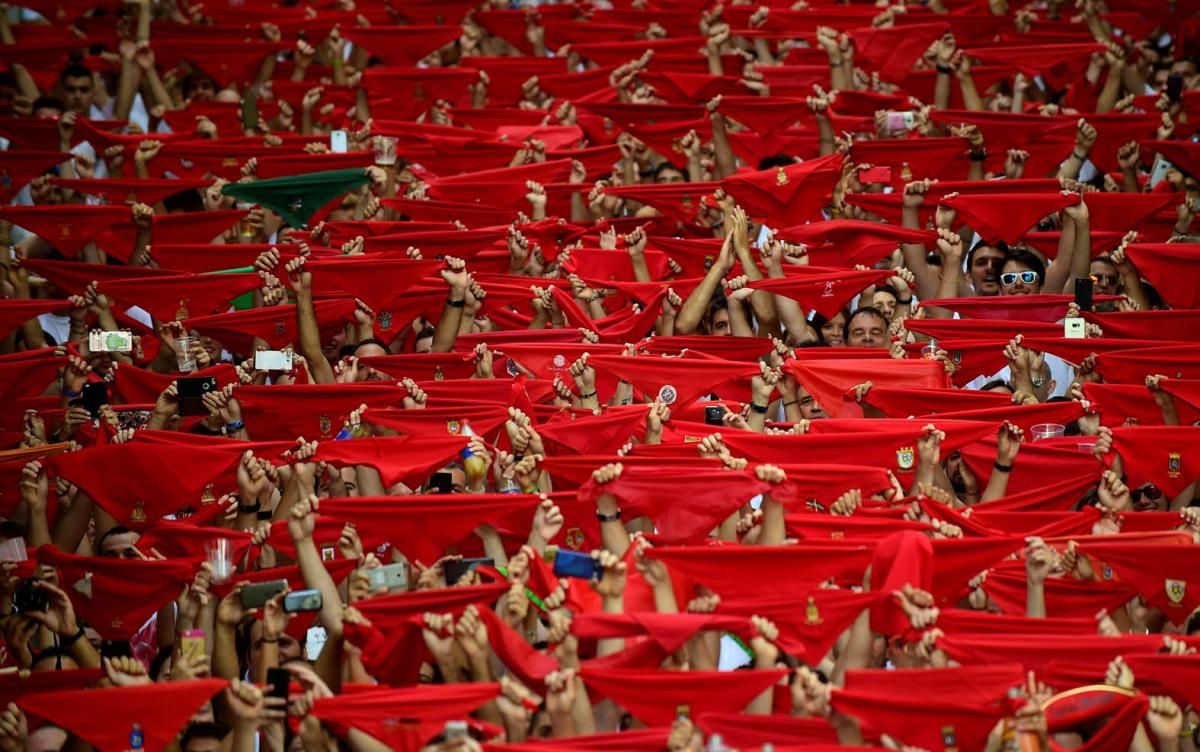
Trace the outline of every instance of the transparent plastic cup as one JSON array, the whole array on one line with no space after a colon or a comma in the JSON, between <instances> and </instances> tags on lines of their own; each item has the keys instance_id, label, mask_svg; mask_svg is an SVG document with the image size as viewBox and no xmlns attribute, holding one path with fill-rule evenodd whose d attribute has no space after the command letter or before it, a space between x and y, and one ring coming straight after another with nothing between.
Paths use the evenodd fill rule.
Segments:
<instances>
[{"instance_id":1,"label":"transparent plastic cup","mask_svg":"<svg viewBox=\"0 0 1200 752\"><path fill-rule=\"evenodd\" d=\"M211 578L213 583L223 583L228 581L234 573L234 565L231 541L226 538L215 538L205 544L206 559L211 569Z\"/></svg>"},{"instance_id":2,"label":"transparent plastic cup","mask_svg":"<svg viewBox=\"0 0 1200 752\"><path fill-rule=\"evenodd\" d=\"M1066 429L1063 425L1054 423L1044 423L1042 424L1036 424L1031 427L1034 442L1047 439L1063 437Z\"/></svg>"},{"instance_id":3,"label":"transparent plastic cup","mask_svg":"<svg viewBox=\"0 0 1200 752\"><path fill-rule=\"evenodd\" d=\"M389 136L376 136L373 140L374 159L376 165L387 166L394 165L397 160L397 154L398 138Z\"/></svg>"},{"instance_id":4,"label":"transparent plastic cup","mask_svg":"<svg viewBox=\"0 0 1200 752\"><path fill-rule=\"evenodd\" d=\"M191 336L182 336L177 339L178 348L177 357L177 365L180 372L187 373L191 373L197 369L197 362L191 352L192 347L197 343L198 338Z\"/></svg>"}]
</instances>

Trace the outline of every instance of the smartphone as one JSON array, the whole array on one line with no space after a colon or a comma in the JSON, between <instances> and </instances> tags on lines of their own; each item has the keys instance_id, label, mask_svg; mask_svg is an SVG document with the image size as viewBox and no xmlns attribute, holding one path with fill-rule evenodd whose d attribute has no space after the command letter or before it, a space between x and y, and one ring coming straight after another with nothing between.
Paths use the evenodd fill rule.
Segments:
<instances>
[{"instance_id":1,"label":"smartphone","mask_svg":"<svg viewBox=\"0 0 1200 752\"><path fill-rule=\"evenodd\" d=\"M1075 285L1074 289L1075 301L1081 311L1091 311L1093 306L1093 299L1094 281L1089 277L1075 278Z\"/></svg>"},{"instance_id":2,"label":"smartphone","mask_svg":"<svg viewBox=\"0 0 1200 752\"><path fill-rule=\"evenodd\" d=\"M288 351L270 350L256 352L254 366L256 370L269 371L290 371L292 368L292 352Z\"/></svg>"},{"instance_id":3,"label":"smartphone","mask_svg":"<svg viewBox=\"0 0 1200 752\"><path fill-rule=\"evenodd\" d=\"M368 574L371 591L385 588L389 590L406 590L408 586L408 565L404 561L371 569Z\"/></svg>"},{"instance_id":4,"label":"smartphone","mask_svg":"<svg viewBox=\"0 0 1200 752\"><path fill-rule=\"evenodd\" d=\"M595 580L599 578L601 573L601 568L596 560L592 558L590 554L562 549L556 546L547 546L544 555L545 560L552 565L555 576L560 577L569 577L590 580Z\"/></svg>"},{"instance_id":5,"label":"smartphone","mask_svg":"<svg viewBox=\"0 0 1200 752\"><path fill-rule=\"evenodd\" d=\"M307 660L312 661L317 660L327 639L327 635L326 630L322 627L316 626L308 629L306 633L305 648L305 653Z\"/></svg>"},{"instance_id":6,"label":"smartphone","mask_svg":"<svg viewBox=\"0 0 1200 752\"><path fill-rule=\"evenodd\" d=\"M93 352L115 352L126 353L133 351L133 335L126 331L112 331L92 330L89 334L89 350Z\"/></svg>"},{"instance_id":7,"label":"smartphone","mask_svg":"<svg viewBox=\"0 0 1200 752\"><path fill-rule=\"evenodd\" d=\"M437 472L432 475L428 484L427 493L436 494L451 494L453 491L453 482L451 473L447 472Z\"/></svg>"},{"instance_id":8,"label":"smartphone","mask_svg":"<svg viewBox=\"0 0 1200 752\"><path fill-rule=\"evenodd\" d=\"M1165 94L1171 102L1179 102L1181 98L1183 82L1181 74L1172 74L1168 76L1165 89Z\"/></svg>"},{"instance_id":9,"label":"smartphone","mask_svg":"<svg viewBox=\"0 0 1200 752\"><path fill-rule=\"evenodd\" d=\"M724 405L711 405L705 407L705 415L704 422L709 425L718 426L723 426L723 417L725 410Z\"/></svg>"},{"instance_id":10,"label":"smartphone","mask_svg":"<svg viewBox=\"0 0 1200 752\"><path fill-rule=\"evenodd\" d=\"M468 735L468 725L466 721L460 720L453 720L445 722L443 736L445 741L449 742L452 741L465 739Z\"/></svg>"},{"instance_id":11,"label":"smartphone","mask_svg":"<svg viewBox=\"0 0 1200 752\"><path fill-rule=\"evenodd\" d=\"M285 590L288 584L286 579L279 579L270 581L247 584L241 591L241 604L244 609L253 609L260 608L277 594Z\"/></svg>"},{"instance_id":12,"label":"smartphone","mask_svg":"<svg viewBox=\"0 0 1200 752\"><path fill-rule=\"evenodd\" d=\"M904 131L911 130L915 125L915 114L911 111L887 111L885 114L885 122L887 130L894 131Z\"/></svg>"},{"instance_id":13,"label":"smartphone","mask_svg":"<svg viewBox=\"0 0 1200 752\"><path fill-rule=\"evenodd\" d=\"M1160 183L1167 178L1168 172L1174 168L1174 164L1158 155L1157 155L1153 164L1148 183L1151 188L1155 187Z\"/></svg>"},{"instance_id":14,"label":"smartphone","mask_svg":"<svg viewBox=\"0 0 1200 752\"><path fill-rule=\"evenodd\" d=\"M81 396L81 403L83 407L87 409L90 415L94 418L98 418L100 413L100 408L109 403L107 385L105 382L88 382L83 385Z\"/></svg>"},{"instance_id":15,"label":"smartphone","mask_svg":"<svg viewBox=\"0 0 1200 752\"><path fill-rule=\"evenodd\" d=\"M879 166L859 171L858 176L860 183L867 184L887 184L892 182L892 175L891 168L887 166Z\"/></svg>"},{"instance_id":16,"label":"smartphone","mask_svg":"<svg viewBox=\"0 0 1200 752\"><path fill-rule=\"evenodd\" d=\"M448 585L452 586L460 580L468 573L474 570L481 565L493 566L495 561L491 558L481 557L483 558L467 558L448 561L444 566L445 579Z\"/></svg>"},{"instance_id":17,"label":"smartphone","mask_svg":"<svg viewBox=\"0 0 1200 752\"><path fill-rule=\"evenodd\" d=\"M287 593L283 600L283 610L287 613L308 612L317 611L322 608L323 602L320 591L315 589L308 589Z\"/></svg>"},{"instance_id":18,"label":"smartphone","mask_svg":"<svg viewBox=\"0 0 1200 752\"><path fill-rule=\"evenodd\" d=\"M131 645L128 640L101 640L100 652L101 658L133 657Z\"/></svg>"},{"instance_id":19,"label":"smartphone","mask_svg":"<svg viewBox=\"0 0 1200 752\"><path fill-rule=\"evenodd\" d=\"M348 140L347 131L343 130L335 130L330 132L330 150L334 153L346 153L348 150Z\"/></svg>"},{"instance_id":20,"label":"smartphone","mask_svg":"<svg viewBox=\"0 0 1200 752\"><path fill-rule=\"evenodd\" d=\"M202 401L204 394L215 391L217 387L216 378L211 376L181 378L176 380L179 402L179 413L183 416L206 415L208 412Z\"/></svg>"},{"instance_id":21,"label":"smartphone","mask_svg":"<svg viewBox=\"0 0 1200 752\"><path fill-rule=\"evenodd\" d=\"M204 655L205 651L205 633L203 629L190 629L184 631L181 635L180 647L181 659L188 660Z\"/></svg>"},{"instance_id":22,"label":"smartphone","mask_svg":"<svg viewBox=\"0 0 1200 752\"><path fill-rule=\"evenodd\" d=\"M1086 321L1081 318L1066 318L1064 321L1064 338L1079 339L1086 338Z\"/></svg>"},{"instance_id":23,"label":"smartphone","mask_svg":"<svg viewBox=\"0 0 1200 752\"><path fill-rule=\"evenodd\" d=\"M37 581L31 578L21 580L14 593L13 600L13 607L15 611L23 613L34 612L46 612L48 608L48 594L36 585Z\"/></svg>"},{"instance_id":24,"label":"smartphone","mask_svg":"<svg viewBox=\"0 0 1200 752\"><path fill-rule=\"evenodd\" d=\"M287 700L290 682L290 673L285 669L276 667L268 669L266 680L266 696L271 697L279 698Z\"/></svg>"}]
</instances>

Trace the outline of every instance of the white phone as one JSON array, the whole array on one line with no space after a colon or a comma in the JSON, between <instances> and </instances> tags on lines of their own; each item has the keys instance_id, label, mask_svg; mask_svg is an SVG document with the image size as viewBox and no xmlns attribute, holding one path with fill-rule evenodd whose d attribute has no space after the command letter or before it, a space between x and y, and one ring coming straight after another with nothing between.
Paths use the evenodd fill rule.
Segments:
<instances>
[{"instance_id":1,"label":"white phone","mask_svg":"<svg viewBox=\"0 0 1200 752\"><path fill-rule=\"evenodd\" d=\"M89 351L94 352L117 352L126 353L133 351L133 343L132 334L127 331L114 331L92 330L89 334Z\"/></svg>"},{"instance_id":2,"label":"white phone","mask_svg":"<svg viewBox=\"0 0 1200 752\"><path fill-rule=\"evenodd\" d=\"M255 369L266 371L290 371L292 368L292 352L288 351L268 350L263 351L257 351L255 354Z\"/></svg>"},{"instance_id":3,"label":"white phone","mask_svg":"<svg viewBox=\"0 0 1200 752\"><path fill-rule=\"evenodd\" d=\"M915 114L911 111L886 111L886 126L889 131L904 131L911 130L915 125Z\"/></svg>"},{"instance_id":4,"label":"white phone","mask_svg":"<svg viewBox=\"0 0 1200 752\"><path fill-rule=\"evenodd\" d=\"M1166 179L1168 171L1175 167L1172 163L1161 157L1161 154L1156 156L1149 179L1149 186L1153 188Z\"/></svg>"},{"instance_id":5,"label":"white phone","mask_svg":"<svg viewBox=\"0 0 1200 752\"><path fill-rule=\"evenodd\" d=\"M1068 338L1079 339L1086 338L1086 321L1082 318L1066 318L1064 321L1064 338Z\"/></svg>"},{"instance_id":6,"label":"white phone","mask_svg":"<svg viewBox=\"0 0 1200 752\"><path fill-rule=\"evenodd\" d=\"M335 130L330 133L330 150L334 153L346 153L348 150L348 139L347 130Z\"/></svg>"}]
</instances>

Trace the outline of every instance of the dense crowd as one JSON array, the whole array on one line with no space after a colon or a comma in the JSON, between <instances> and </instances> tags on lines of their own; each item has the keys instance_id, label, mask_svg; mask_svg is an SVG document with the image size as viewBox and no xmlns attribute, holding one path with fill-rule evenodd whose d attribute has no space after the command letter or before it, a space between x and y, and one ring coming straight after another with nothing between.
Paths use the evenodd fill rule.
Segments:
<instances>
[{"instance_id":1,"label":"dense crowd","mask_svg":"<svg viewBox=\"0 0 1200 752\"><path fill-rule=\"evenodd\" d=\"M0 404L0 752L461 752L816 750L1194 752L1200 744L1200 259L1200 0L875 0L580 0L10 0L0 3Z\"/></svg>"}]
</instances>

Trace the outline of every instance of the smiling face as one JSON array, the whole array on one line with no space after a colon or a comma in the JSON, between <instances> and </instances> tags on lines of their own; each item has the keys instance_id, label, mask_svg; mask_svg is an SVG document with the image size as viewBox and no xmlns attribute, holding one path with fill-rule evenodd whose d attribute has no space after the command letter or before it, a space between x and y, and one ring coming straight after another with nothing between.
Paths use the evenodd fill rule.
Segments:
<instances>
[{"instance_id":1,"label":"smiling face","mask_svg":"<svg viewBox=\"0 0 1200 752\"><path fill-rule=\"evenodd\" d=\"M844 346L845 344L843 333L844 332L845 318L843 313L840 312L820 327L820 332L822 341L829 346L834 347Z\"/></svg>"},{"instance_id":2,"label":"smiling face","mask_svg":"<svg viewBox=\"0 0 1200 752\"><path fill-rule=\"evenodd\" d=\"M851 318L848 329L847 345L851 347L888 347L887 322L873 311L858 311Z\"/></svg>"},{"instance_id":3,"label":"smiling face","mask_svg":"<svg viewBox=\"0 0 1200 752\"><path fill-rule=\"evenodd\" d=\"M986 296L1000 295L1001 291L999 281L999 269L1004 259L1004 253L1000 249L990 246L979 246L971 256L969 267L966 272L968 280L978 296Z\"/></svg>"},{"instance_id":4,"label":"smiling face","mask_svg":"<svg viewBox=\"0 0 1200 752\"><path fill-rule=\"evenodd\" d=\"M1036 294L1040 292L1042 283L1038 276L1036 271L1019 261L1011 259L1004 264L1000 277L1001 285L1001 294L1007 296Z\"/></svg>"}]
</instances>

